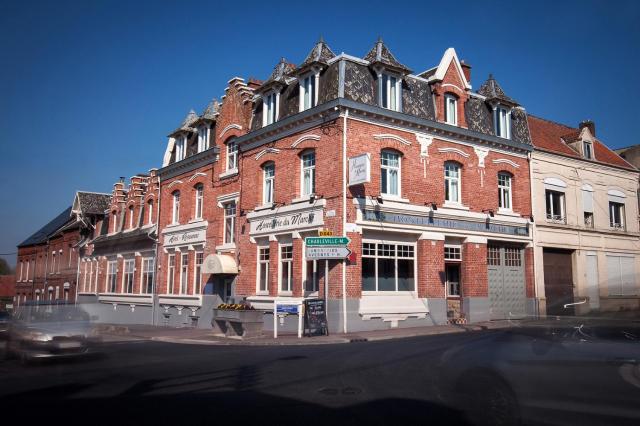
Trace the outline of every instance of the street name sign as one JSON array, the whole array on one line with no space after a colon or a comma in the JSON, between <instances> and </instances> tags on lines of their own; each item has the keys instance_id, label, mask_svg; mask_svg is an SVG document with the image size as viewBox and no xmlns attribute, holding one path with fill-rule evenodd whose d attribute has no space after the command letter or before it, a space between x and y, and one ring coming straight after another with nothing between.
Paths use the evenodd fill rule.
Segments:
<instances>
[{"instance_id":1,"label":"street name sign","mask_svg":"<svg viewBox=\"0 0 640 426\"><path fill-rule=\"evenodd\" d=\"M306 247L305 255L307 259L345 259L352 253L349 249L345 247L327 246L322 246L320 247Z\"/></svg>"},{"instance_id":2,"label":"street name sign","mask_svg":"<svg viewBox=\"0 0 640 426\"><path fill-rule=\"evenodd\" d=\"M338 246L344 246L349 245L350 239L346 237L307 237L305 240L306 247Z\"/></svg>"}]
</instances>

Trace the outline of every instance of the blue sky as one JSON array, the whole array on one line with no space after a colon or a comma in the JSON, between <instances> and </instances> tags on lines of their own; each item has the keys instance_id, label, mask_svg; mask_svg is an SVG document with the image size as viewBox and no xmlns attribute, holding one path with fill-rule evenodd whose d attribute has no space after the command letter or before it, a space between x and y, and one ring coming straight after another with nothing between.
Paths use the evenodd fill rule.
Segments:
<instances>
[{"instance_id":1,"label":"blue sky","mask_svg":"<svg viewBox=\"0 0 640 426\"><path fill-rule=\"evenodd\" d=\"M272 2L120 1L70 1L42 2L3 0L0 7L0 253L14 253L16 245L70 204L77 189L109 193L118 176L128 176L160 166L166 143L166 134L177 126L191 107L200 113L210 99L221 96L228 80L234 76L266 78L281 56L299 64L321 34L333 50L363 57L380 35L398 59L417 72L436 66L448 46L472 65L472 85L476 90L492 71L508 95L519 101L531 113L574 126L582 119L594 119L599 137L614 148L639 143L632 128L640 118L638 75L640 67L640 1L526 2L522 1L388 2L314 2L309 8L297 2L285 8ZM15 264L15 254L5 257Z\"/></svg>"}]
</instances>

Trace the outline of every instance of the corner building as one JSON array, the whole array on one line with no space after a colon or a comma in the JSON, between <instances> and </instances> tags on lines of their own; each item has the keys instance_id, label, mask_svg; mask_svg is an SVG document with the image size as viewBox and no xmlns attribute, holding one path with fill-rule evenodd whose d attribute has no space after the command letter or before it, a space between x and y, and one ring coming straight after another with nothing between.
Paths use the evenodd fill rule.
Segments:
<instances>
[{"instance_id":1,"label":"corner building","mask_svg":"<svg viewBox=\"0 0 640 426\"><path fill-rule=\"evenodd\" d=\"M525 109L506 94L492 76L474 92L471 85L471 67L459 60L454 49L447 49L438 66L417 74L398 61L380 39L363 58L335 54L321 39L298 67L282 59L265 82L231 79L221 102L213 101L200 116L193 111L170 136L160 177L158 301L169 325L188 312L206 326L212 307L221 300L247 300L256 308L265 310L265 326L270 327L274 299L299 300L309 297L326 298L329 326L335 332L445 323L449 321L472 322L533 314L535 307L529 161L532 149ZM317 236L320 229L349 237L350 260L305 259L305 237ZM289 317L286 326L294 326Z\"/></svg>"}]
</instances>

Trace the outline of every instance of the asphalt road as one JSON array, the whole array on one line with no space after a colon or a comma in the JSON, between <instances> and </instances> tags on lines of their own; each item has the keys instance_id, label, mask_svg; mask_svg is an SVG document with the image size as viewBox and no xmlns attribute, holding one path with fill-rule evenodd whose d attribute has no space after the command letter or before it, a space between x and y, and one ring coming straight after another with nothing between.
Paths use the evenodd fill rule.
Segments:
<instances>
[{"instance_id":1,"label":"asphalt road","mask_svg":"<svg viewBox=\"0 0 640 426\"><path fill-rule=\"evenodd\" d=\"M16 422L31 424L46 422L54 424L166 424L177 425L214 424L290 424L305 425L366 424L370 425L445 424L464 424L468 421L459 409L446 406L439 399L438 365L444 352L459 344L481 341L494 331L420 337L377 342L304 346L204 346L142 341L105 344L102 356L94 359L52 362L23 366L16 360L0 361L0 403L3 412L21 416Z\"/></svg>"}]
</instances>

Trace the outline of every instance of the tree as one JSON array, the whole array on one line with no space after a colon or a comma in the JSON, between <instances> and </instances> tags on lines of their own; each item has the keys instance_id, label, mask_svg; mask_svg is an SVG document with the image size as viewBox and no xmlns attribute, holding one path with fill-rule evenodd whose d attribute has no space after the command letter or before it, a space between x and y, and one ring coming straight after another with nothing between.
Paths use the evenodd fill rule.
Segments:
<instances>
[{"instance_id":1,"label":"tree","mask_svg":"<svg viewBox=\"0 0 640 426\"><path fill-rule=\"evenodd\" d=\"M13 270L12 269L8 263L4 258L0 258L0 275L9 275L13 274Z\"/></svg>"}]
</instances>

